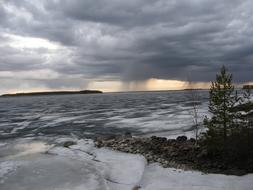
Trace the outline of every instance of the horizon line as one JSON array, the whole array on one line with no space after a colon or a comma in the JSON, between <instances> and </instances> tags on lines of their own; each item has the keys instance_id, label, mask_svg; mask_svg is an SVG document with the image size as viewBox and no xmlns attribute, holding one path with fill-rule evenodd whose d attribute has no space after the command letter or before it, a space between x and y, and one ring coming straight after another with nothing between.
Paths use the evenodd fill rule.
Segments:
<instances>
[{"instance_id":1,"label":"horizon line","mask_svg":"<svg viewBox=\"0 0 253 190\"><path fill-rule=\"evenodd\" d=\"M140 90L118 91L104 91L106 92L99 90L93 90L88 89L84 90L60 90L44 91L31 91L27 92L19 91L12 93L6 93L0 94L0 96L6 95L27 94L45 93L62 92L73 92L88 91L100 91L107 94L108 93L127 93L144 92L158 92L175 91L181 91L198 90L209 90L209 88L191 88L191 89L186 88L184 89L175 89L159 90Z\"/></svg>"}]
</instances>

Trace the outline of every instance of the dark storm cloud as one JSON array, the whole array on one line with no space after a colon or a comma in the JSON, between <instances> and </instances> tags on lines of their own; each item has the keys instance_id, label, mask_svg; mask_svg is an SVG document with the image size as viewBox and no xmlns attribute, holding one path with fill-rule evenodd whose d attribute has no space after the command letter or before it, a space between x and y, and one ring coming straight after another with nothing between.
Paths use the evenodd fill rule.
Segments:
<instances>
[{"instance_id":1,"label":"dark storm cloud","mask_svg":"<svg viewBox=\"0 0 253 190\"><path fill-rule=\"evenodd\" d=\"M227 65L234 74L238 82L252 81L253 66L253 18L252 14L253 2L249 0L244 1L234 0L179 0L175 1L159 0L130 0L126 1L118 0L77 0L73 1L61 0L27 1L29 0L9 1L5 0L0 6L0 39L6 34L47 39L53 43L58 43L61 47L60 53L56 53L49 59L46 51L41 57L38 50L31 54L29 50L18 50L2 42L0 55L0 71L32 70L44 68L57 72L61 76L77 76L89 80L99 80L99 79L132 81L152 78L185 80L189 77L195 81L208 81L213 79L216 72L222 64ZM49 84L45 81L46 85L53 88L59 84L58 79ZM68 86L79 84L74 80L69 82L65 81Z\"/></svg>"}]
</instances>

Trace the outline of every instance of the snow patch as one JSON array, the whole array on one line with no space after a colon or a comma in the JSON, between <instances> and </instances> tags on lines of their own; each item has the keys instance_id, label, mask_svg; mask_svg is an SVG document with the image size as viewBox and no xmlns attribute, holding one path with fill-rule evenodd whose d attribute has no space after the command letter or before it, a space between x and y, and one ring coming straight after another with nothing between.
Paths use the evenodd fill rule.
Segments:
<instances>
[{"instance_id":1,"label":"snow patch","mask_svg":"<svg viewBox=\"0 0 253 190\"><path fill-rule=\"evenodd\" d=\"M170 168L163 168L157 164L152 164L147 166L145 170L144 175L140 183L141 187L141 190L180 190L184 189L193 190L252 190L253 180L253 175L248 175L240 177L236 176L230 176L218 174L210 174L206 175L199 172L193 171L188 171L178 170Z\"/></svg>"},{"instance_id":2,"label":"snow patch","mask_svg":"<svg viewBox=\"0 0 253 190\"><path fill-rule=\"evenodd\" d=\"M14 161L3 161L5 162L0 162L0 184L3 184L5 180L9 174L15 171L19 164L18 162Z\"/></svg>"}]
</instances>

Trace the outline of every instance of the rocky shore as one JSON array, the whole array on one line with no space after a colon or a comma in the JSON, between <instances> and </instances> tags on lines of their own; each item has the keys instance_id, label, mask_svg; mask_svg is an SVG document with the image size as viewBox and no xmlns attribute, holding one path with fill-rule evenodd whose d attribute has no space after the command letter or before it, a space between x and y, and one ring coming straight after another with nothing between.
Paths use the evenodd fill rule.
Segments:
<instances>
[{"instance_id":1,"label":"rocky shore","mask_svg":"<svg viewBox=\"0 0 253 190\"><path fill-rule=\"evenodd\" d=\"M196 144L195 139L189 139L185 136L180 136L175 139L168 139L166 138L153 136L149 138L136 138L129 135L124 137L101 137L96 139L95 143L97 147L108 147L114 150L135 154L141 154L146 158L149 163L157 162L161 164L165 168L169 167L187 170L199 170L205 173L216 173L234 175L244 175L248 173L253 172L248 168L241 168L237 166L233 165L229 165L225 163L219 158L210 158L207 151L203 148Z\"/></svg>"}]
</instances>

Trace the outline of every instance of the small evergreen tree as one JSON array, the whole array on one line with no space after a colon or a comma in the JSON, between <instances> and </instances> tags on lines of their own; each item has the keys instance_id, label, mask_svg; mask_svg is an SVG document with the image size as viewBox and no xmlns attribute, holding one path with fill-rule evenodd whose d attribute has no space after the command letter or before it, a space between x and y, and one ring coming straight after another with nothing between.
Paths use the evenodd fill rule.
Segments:
<instances>
[{"instance_id":1,"label":"small evergreen tree","mask_svg":"<svg viewBox=\"0 0 253 190\"><path fill-rule=\"evenodd\" d=\"M212 82L210 90L209 111L211 114L211 118L205 117L204 124L207 128L207 130L202 137L199 144L202 149L207 150L210 159L218 160L221 162L224 169L234 167L246 169L251 171L253 167L253 104L251 101L251 96L249 88L239 98L232 83L232 75L228 73L226 68L222 66L220 73L216 75L216 81Z\"/></svg>"},{"instance_id":2,"label":"small evergreen tree","mask_svg":"<svg viewBox=\"0 0 253 190\"><path fill-rule=\"evenodd\" d=\"M231 133L233 127L235 126L236 112L231 111L237 102L238 102L237 93L234 92L234 87L232 84L232 75L228 73L226 67L222 66L220 73L216 75L216 81L212 82L209 94L210 95L209 106L209 111L211 114L211 118L209 119L206 117L204 121L204 124L208 129L205 135L206 144L208 148L210 153L214 152L217 153L217 151L222 152L226 151L227 147L227 138Z\"/></svg>"}]
</instances>

